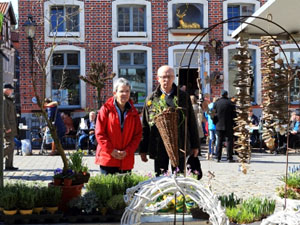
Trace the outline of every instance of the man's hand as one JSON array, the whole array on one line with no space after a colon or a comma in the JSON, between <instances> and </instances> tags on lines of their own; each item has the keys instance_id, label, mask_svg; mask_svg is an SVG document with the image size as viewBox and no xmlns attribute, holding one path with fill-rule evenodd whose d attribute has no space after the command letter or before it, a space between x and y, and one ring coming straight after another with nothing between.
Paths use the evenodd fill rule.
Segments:
<instances>
[{"instance_id":1,"label":"man's hand","mask_svg":"<svg viewBox=\"0 0 300 225\"><path fill-rule=\"evenodd\" d=\"M143 162L147 162L148 160L146 153L140 153L141 159Z\"/></svg>"},{"instance_id":2,"label":"man's hand","mask_svg":"<svg viewBox=\"0 0 300 225\"><path fill-rule=\"evenodd\" d=\"M192 148L192 153L194 157L198 157L199 151L199 149L197 148L193 149Z\"/></svg>"},{"instance_id":3,"label":"man's hand","mask_svg":"<svg viewBox=\"0 0 300 225\"><path fill-rule=\"evenodd\" d=\"M292 134L297 134L297 131L292 130L291 133Z\"/></svg>"},{"instance_id":4,"label":"man's hand","mask_svg":"<svg viewBox=\"0 0 300 225\"><path fill-rule=\"evenodd\" d=\"M11 132L11 129L9 129L4 132L9 133Z\"/></svg>"}]
</instances>

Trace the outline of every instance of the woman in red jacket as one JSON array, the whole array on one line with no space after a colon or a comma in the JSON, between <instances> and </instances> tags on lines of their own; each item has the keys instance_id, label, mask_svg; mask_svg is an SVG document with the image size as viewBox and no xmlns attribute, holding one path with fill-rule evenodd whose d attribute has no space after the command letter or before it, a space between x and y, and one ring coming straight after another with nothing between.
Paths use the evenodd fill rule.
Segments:
<instances>
[{"instance_id":1,"label":"woman in red jacket","mask_svg":"<svg viewBox=\"0 0 300 225\"><path fill-rule=\"evenodd\" d=\"M96 164L100 165L100 170L102 174L110 174L131 172L134 165L134 154L139 145L142 134L142 128L138 112L130 99L130 84L125 78L120 78L114 83L113 94L114 96L108 99L106 103L100 109L97 117L95 134L98 143L95 162Z\"/></svg>"}]
</instances>

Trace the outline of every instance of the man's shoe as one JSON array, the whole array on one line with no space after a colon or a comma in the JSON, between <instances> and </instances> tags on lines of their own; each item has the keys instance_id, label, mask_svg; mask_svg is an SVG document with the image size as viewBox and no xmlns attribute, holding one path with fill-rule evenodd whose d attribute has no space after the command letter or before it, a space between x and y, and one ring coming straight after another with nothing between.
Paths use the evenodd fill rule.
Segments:
<instances>
[{"instance_id":1,"label":"man's shoe","mask_svg":"<svg viewBox=\"0 0 300 225\"><path fill-rule=\"evenodd\" d=\"M229 159L228 162L231 163L237 162L233 159Z\"/></svg>"},{"instance_id":2,"label":"man's shoe","mask_svg":"<svg viewBox=\"0 0 300 225\"><path fill-rule=\"evenodd\" d=\"M217 162L220 162L221 160L217 158L212 159Z\"/></svg>"},{"instance_id":3,"label":"man's shoe","mask_svg":"<svg viewBox=\"0 0 300 225\"><path fill-rule=\"evenodd\" d=\"M15 171L19 169L16 167L5 167L5 170L8 171Z\"/></svg>"}]
</instances>

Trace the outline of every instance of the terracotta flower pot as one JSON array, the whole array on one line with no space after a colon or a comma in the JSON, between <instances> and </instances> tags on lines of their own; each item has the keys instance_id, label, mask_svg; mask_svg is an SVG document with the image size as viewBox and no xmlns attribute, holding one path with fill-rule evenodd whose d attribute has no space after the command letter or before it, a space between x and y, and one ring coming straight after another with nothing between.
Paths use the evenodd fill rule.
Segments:
<instances>
[{"instance_id":1,"label":"terracotta flower pot","mask_svg":"<svg viewBox=\"0 0 300 225\"><path fill-rule=\"evenodd\" d=\"M51 214L55 214L55 213L58 209L58 207L46 207L46 211L50 213Z\"/></svg>"},{"instance_id":2,"label":"terracotta flower pot","mask_svg":"<svg viewBox=\"0 0 300 225\"><path fill-rule=\"evenodd\" d=\"M3 213L6 215L10 215L11 216L16 214L17 213L17 209L15 210L3 210Z\"/></svg>"},{"instance_id":3,"label":"terracotta flower pot","mask_svg":"<svg viewBox=\"0 0 300 225\"><path fill-rule=\"evenodd\" d=\"M31 215L33 213L33 209L27 209L29 210L21 209L20 212L21 215Z\"/></svg>"},{"instance_id":4,"label":"terracotta flower pot","mask_svg":"<svg viewBox=\"0 0 300 225\"><path fill-rule=\"evenodd\" d=\"M40 213L43 209L43 207L37 207L33 208L33 213L37 214L41 214Z\"/></svg>"},{"instance_id":5,"label":"terracotta flower pot","mask_svg":"<svg viewBox=\"0 0 300 225\"><path fill-rule=\"evenodd\" d=\"M66 178L64 180L64 186L71 186L72 184L72 179Z\"/></svg>"},{"instance_id":6,"label":"terracotta flower pot","mask_svg":"<svg viewBox=\"0 0 300 225\"><path fill-rule=\"evenodd\" d=\"M60 186L62 183L62 179L58 178L54 178L53 182L55 186Z\"/></svg>"}]
</instances>

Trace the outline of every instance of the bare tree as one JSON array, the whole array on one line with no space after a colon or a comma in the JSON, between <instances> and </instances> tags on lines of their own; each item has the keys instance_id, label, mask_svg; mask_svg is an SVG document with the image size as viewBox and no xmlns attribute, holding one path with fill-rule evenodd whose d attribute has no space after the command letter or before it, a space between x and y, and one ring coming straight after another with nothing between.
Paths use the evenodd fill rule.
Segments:
<instances>
[{"instance_id":1,"label":"bare tree","mask_svg":"<svg viewBox=\"0 0 300 225\"><path fill-rule=\"evenodd\" d=\"M98 104L98 108L102 107L101 106L101 92L102 90L105 86L106 81L113 79L115 75L115 73L108 74L107 64L103 62L97 63L93 63L95 62L91 63L91 68L87 76L80 76L80 80L81 79L87 83L97 88L98 98L97 97Z\"/></svg>"}]
</instances>

